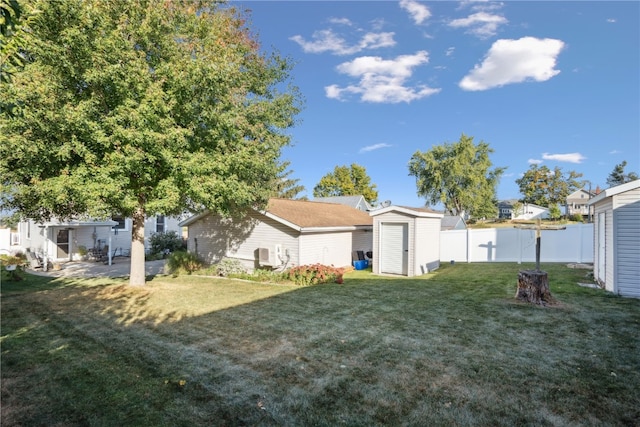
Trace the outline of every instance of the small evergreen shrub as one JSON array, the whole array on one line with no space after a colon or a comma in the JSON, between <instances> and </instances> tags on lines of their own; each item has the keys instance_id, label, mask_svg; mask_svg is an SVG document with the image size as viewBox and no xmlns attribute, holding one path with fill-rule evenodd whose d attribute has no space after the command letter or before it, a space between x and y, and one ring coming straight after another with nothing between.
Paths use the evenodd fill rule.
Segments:
<instances>
[{"instance_id":1,"label":"small evergreen shrub","mask_svg":"<svg viewBox=\"0 0 640 427\"><path fill-rule=\"evenodd\" d=\"M311 265L305 265L294 267L288 270L287 274L288 278L296 284L303 286L330 283L343 283L343 270L332 266L328 266L320 264L315 264Z\"/></svg>"},{"instance_id":2,"label":"small evergreen shrub","mask_svg":"<svg viewBox=\"0 0 640 427\"><path fill-rule=\"evenodd\" d=\"M178 275L182 273L192 274L193 272L202 268L203 262L194 253L183 251L176 251L170 255L167 261L167 266L168 272L174 275Z\"/></svg>"},{"instance_id":3,"label":"small evergreen shrub","mask_svg":"<svg viewBox=\"0 0 640 427\"><path fill-rule=\"evenodd\" d=\"M174 252L184 250L183 240L176 231L171 231L164 233L152 233L149 239L150 249L150 254L165 254Z\"/></svg>"},{"instance_id":4,"label":"small evergreen shrub","mask_svg":"<svg viewBox=\"0 0 640 427\"><path fill-rule=\"evenodd\" d=\"M216 275L223 277L228 277L232 275L242 275L247 273L246 269L239 260L235 259L227 258L223 258L216 266Z\"/></svg>"}]
</instances>

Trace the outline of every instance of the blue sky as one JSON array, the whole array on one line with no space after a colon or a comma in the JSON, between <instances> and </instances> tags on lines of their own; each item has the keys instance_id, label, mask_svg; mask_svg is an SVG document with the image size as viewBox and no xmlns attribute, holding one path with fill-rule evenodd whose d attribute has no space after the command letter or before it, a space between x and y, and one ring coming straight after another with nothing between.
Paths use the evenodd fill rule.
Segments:
<instances>
[{"instance_id":1,"label":"blue sky","mask_svg":"<svg viewBox=\"0 0 640 427\"><path fill-rule=\"evenodd\" d=\"M337 165L363 165L379 191L379 201L390 200L396 205L423 206L425 201L416 194L415 178L409 176L407 164L416 150L425 151L436 145L458 141L462 133L488 143L495 152L490 156L494 165L507 168L497 188L498 199L521 198L516 180L533 163L580 172L594 187L606 188L606 179L617 163L627 160L626 172L640 172L640 1L506 1L425 2L402 0L396 1L234 1L230 4L250 11L250 25L266 52L275 50L294 61L293 81L300 89L306 103L295 128L290 131L294 145L285 149L282 158L291 162L292 177L300 180L311 200L314 185Z\"/></svg>"}]
</instances>

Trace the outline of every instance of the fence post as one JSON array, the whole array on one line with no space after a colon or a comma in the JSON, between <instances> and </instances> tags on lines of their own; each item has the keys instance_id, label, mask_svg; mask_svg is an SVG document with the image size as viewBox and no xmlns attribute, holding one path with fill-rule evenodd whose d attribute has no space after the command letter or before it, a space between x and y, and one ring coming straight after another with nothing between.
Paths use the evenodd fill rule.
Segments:
<instances>
[{"instance_id":1,"label":"fence post","mask_svg":"<svg viewBox=\"0 0 640 427\"><path fill-rule=\"evenodd\" d=\"M470 263L471 261L471 232L472 230L468 228L467 229L467 239L466 244L467 242L466 253L467 263Z\"/></svg>"}]
</instances>

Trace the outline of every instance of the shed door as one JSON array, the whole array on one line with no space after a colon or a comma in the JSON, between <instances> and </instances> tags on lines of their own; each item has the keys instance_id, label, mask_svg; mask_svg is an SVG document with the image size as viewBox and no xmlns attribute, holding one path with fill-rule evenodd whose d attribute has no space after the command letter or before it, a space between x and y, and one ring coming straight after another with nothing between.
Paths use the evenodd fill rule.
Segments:
<instances>
[{"instance_id":1,"label":"shed door","mask_svg":"<svg viewBox=\"0 0 640 427\"><path fill-rule=\"evenodd\" d=\"M597 248L598 252L598 267L597 278L601 283L605 283L606 279L606 272L605 270L606 266L605 262L606 256L606 244L605 221L605 212L598 213L598 222L597 226L598 238Z\"/></svg>"},{"instance_id":2,"label":"shed door","mask_svg":"<svg viewBox=\"0 0 640 427\"><path fill-rule=\"evenodd\" d=\"M404 223L381 223L381 248L380 253L381 273L397 274L404 275L408 275L408 224Z\"/></svg>"}]
</instances>

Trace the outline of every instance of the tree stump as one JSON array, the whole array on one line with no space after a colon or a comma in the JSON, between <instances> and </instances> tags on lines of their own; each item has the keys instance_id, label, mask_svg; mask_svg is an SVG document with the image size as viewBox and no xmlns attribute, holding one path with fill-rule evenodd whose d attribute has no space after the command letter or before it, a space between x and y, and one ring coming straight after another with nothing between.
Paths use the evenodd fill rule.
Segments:
<instances>
[{"instance_id":1,"label":"tree stump","mask_svg":"<svg viewBox=\"0 0 640 427\"><path fill-rule=\"evenodd\" d=\"M553 302L549 287L548 275L547 272L538 270L523 270L518 272L518 286L516 294L516 298L521 301L539 305L546 305Z\"/></svg>"}]
</instances>

